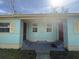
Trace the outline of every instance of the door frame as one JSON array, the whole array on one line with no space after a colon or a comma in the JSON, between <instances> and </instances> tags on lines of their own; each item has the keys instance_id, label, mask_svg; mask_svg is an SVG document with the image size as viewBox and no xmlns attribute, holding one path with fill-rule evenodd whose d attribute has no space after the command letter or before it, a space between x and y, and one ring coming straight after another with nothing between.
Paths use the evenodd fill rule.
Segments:
<instances>
[{"instance_id":1,"label":"door frame","mask_svg":"<svg viewBox=\"0 0 79 59\"><path fill-rule=\"evenodd\" d=\"M27 30L27 25L24 21L23 24L23 40L26 40L26 36Z\"/></svg>"}]
</instances>

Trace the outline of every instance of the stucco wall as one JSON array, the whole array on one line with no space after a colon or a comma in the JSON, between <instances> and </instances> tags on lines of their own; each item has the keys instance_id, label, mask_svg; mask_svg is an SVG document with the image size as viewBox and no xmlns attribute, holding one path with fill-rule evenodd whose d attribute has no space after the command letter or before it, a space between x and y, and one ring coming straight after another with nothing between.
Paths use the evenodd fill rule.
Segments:
<instances>
[{"instance_id":1,"label":"stucco wall","mask_svg":"<svg viewBox=\"0 0 79 59\"><path fill-rule=\"evenodd\" d=\"M68 50L73 51L79 51L79 32L76 32L75 28L76 30L76 22L79 22L79 17L75 16L77 17L69 17L66 21L66 28L67 26L65 33L65 42L66 42L68 46Z\"/></svg>"},{"instance_id":2,"label":"stucco wall","mask_svg":"<svg viewBox=\"0 0 79 59\"><path fill-rule=\"evenodd\" d=\"M3 22L7 23L6 22L11 24L11 26L10 24L11 28L10 32L4 32L6 33L0 32L0 48L20 48L20 29L21 21L18 19L0 19L0 23L1 22L5 23Z\"/></svg>"},{"instance_id":3,"label":"stucco wall","mask_svg":"<svg viewBox=\"0 0 79 59\"><path fill-rule=\"evenodd\" d=\"M26 35L28 36L26 36L28 40L35 42L36 41L45 41L52 42L58 40L58 25L57 24L53 24L52 22L52 32L46 32L46 28L47 24L45 23L36 23L38 24L38 28L37 32L32 32L32 26L33 24L32 23L28 23L27 26L27 31Z\"/></svg>"}]
</instances>

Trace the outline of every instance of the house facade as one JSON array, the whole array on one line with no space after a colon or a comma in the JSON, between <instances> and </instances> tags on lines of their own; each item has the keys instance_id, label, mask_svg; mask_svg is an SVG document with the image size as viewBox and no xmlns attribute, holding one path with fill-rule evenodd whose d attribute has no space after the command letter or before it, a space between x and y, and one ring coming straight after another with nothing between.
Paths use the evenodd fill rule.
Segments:
<instances>
[{"instance_id":1,"label":"house facade","mask_svg":"<svg viewBox=\"0 0 79 59\"><path fill-rule=\"evenodd\" d=\"M21 15L15 14L17 15L8 15L0 16L0 48L11 48L18 49L22 47L23 41L24 40L28 40L32 42L38 42L36 41L45 42L54 42L58 40L63 40L64 44L64 47L71 51L76 51L78 50L79 52L79 14L71 14L67 13L69 14L35 14ZM61 30L62 34L60 34L59 35L59 30ZM58 26L61 24L62 24L62 26ZM61 35L61 37L59 36Z\"/></svg>"}]
</instances>

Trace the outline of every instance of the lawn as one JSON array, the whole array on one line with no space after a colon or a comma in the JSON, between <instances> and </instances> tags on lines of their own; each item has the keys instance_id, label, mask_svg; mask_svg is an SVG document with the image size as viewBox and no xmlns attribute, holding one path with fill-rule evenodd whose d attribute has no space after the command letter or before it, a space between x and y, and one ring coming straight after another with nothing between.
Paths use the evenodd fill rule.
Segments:
<instances>
[{"instance_id":1,"label":"lawn","mask_svg":"<svg viewBox=\"0 0 79 59\"><path fill-rule=\"evenodd\" d=\"M79 59L79 51L67 51L63 52L59 51L51 51L50 54L51 59Z\"/></svg>"},{"instance_id":2,"label":"lawn","mask_svg":"<svg viewBox=\"0 0 79 59\"><path fill-rule=\"evenodd\" d=\"M35 51L31 50L25 50L21 51L20 49L16 50L18 49L0 49L0 59L36 59L36 55ZM67 51L63 52L59 51L51 51L50 54L51 59L79 59L79 51Z\"/></svg>"},{"instance_id":3,"label":"lawn","mask_svg":"<svg viewBox=\"0 0 79 59\"><path fill-rule=\"evenodd\" d=\"M0 49L0 59L35 59L36 58L36 54L35 51L30 50L26 50L22 51L18 49L19 50L15 49Z\"/></svg>"}]
</instances>

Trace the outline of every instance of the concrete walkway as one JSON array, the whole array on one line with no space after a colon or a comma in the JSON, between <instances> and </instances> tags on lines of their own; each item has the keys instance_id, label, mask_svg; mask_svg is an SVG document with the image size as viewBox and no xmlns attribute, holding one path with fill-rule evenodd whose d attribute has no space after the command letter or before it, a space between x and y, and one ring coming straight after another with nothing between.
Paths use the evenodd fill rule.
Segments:
<instances>
[{"instance_id":1,"label":"concrete walkway","mask_svg":"<svg viewBox=\"0 0 79 59\"><path fill-rule=\"evenodd\" d=\"M43 48L45 47L42 48L40 47L35 50L37 55L36 58L37 59L50 59L50 50L48 49Z\"/></svg>"},{"instance_id":2,"label":"concrete walkway","mask_svg":"<svg viewBox=\"0 0 79 59\"><path fill-rule=\"evenodd\" d=\"M49 53L37 53L36 59L50 59L50 57Z\"/></svg>"}]
</instances>

